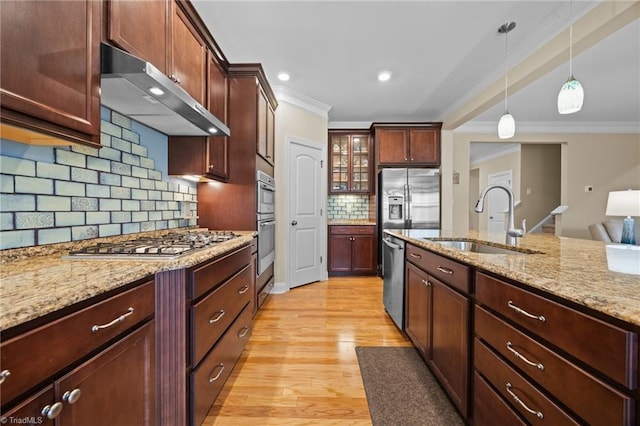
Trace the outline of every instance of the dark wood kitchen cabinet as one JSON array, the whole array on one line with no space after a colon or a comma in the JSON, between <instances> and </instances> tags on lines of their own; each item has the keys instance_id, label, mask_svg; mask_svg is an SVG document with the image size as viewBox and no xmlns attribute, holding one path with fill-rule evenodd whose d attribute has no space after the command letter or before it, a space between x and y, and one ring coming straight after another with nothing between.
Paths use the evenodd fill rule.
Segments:
<instances>
[{"instance_id":1,"label":"dark wood kitchen cabinet","mask_svg":"<svg viewBox=\"0 0 640 426\"><path fill-rule=\"evenodd\" d=\"M375 275L377 272L377 250L375 230L375 226L363 225L350 226L332 225L329 228L329 275Z\"/></svg>"},{"instance_id":2,"label":"dark wood kitchen cabinet","mask_svg":"<svg viewBox=\"0 0 640 426\"><path fill-rule=\"evenodd\" d=\"M378 166L440 166L440 135L441 123L414 123L402 125L397 123L373 123L372 127L374 134Z\"/></svg>"},{"instance_id":3,"label":"dark wood kitchen cabinet","mask_svg":"<svg viewBox=\"0 0 640 426\"><path fill-rule=\"evenodd\" d=\"M407 333L462 415L467 418L469 412L470 350L470 328L469 324L471 300L470 295L471 287L470 269L466 266L449 259L408 244L406 252L406 309Z\"/></svg>"},{"instance_id":4,"label":"dark wood kitchen cabinet","mask_svg":"<svg viewBox=\"0 0 640 426\"><path fill-rule=\"evenodd\" d=\"M372 168L372 150L369 133L360 132L329 131L329 140L330 153L329 160L329 194L354 193L368 194L373 193Z\"/></svg>"},{"instance_id":5,"label":"dark wood kitchen cabinet","mask_svg":"<svg viewBox=\"0 0 640 426\"><path fill-rule=\"evenodd\" d=\"M168 73L167 59L168 55L169 23L167 19L171 10L172 2L167 0L157 0L144 2L127 0L111 0L106 3L108 19L108 27L107 39L113 44L137 57L149 62L164 73Z\"/></svg>"},{"instance_id":6,"label":"dark wood kitchen cabinet","mask_svg":"<svg viewBox=\"0 0 640 426\"><path fill-rule=\"evenodd\" d=\"M0 1L0 116L2 120L2 137L29 143L46 135L49 143L68 144L68 141L99 147L100 121L100 54L101 2L88 0L71 2L23 1Z\"/></svg>"},{"instance_id":7,"label":"dark wood kitchen cabinet","mask_svg":"<svg viewBox=\"0 0 640 426\"><path fill-rule=\"evenodd\" d=\"M173 2L171 18L172 22L170 42L170 62L169 77L194 98L201 105L206 105L207 59L207 47L203 38L199 33L188 15L178 4Z\"/></svg>"},{"instance_id":8,"label":"dark wood kitchen cabinet","mask_svg":"<svg viewBox=\"0 0 640 426\"><path fill-rule=\"evenodd\" d=\"M124 291L120 291L104 300L35 328L29 328L28 324L21 326L21 332L4 340L0 346L3 371L9 372L2 384L1 400L3 416L18 418L32 417L43 421L57 418L58 424L83 426L88 424L97 425L129 424L152 425L156 424L155 401L155 350L154 285L152 280Z\"/></svg>"},{"instance_id":9,"label":"dark wood kitchen cabinet","mask_svg":"<svg viewBox=\"0 0 640 426\"><path fill-rule=\"evenodd\" d=\"M258 92L257 105L257 153L266 160L269 164L274 165L275 154L274 150L275 148L274 143L275 139L274 130L275 112L268 99L263 88L259 85L257 92Z\"/></svg>"}]
</instances>

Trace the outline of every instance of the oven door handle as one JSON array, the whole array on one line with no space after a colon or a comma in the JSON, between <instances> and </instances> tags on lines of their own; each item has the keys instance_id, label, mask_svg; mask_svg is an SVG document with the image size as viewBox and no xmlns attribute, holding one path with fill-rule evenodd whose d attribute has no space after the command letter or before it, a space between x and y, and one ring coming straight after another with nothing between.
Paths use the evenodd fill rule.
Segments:
<instances>
[{"instance_id":1,"label":"oven door handle","mask_svg":"<svg viewBox=\"0 0 640 426\"><path fill-rule=\"evenodd\" d=\"M273 221L261 222L260 225L262 227L270 225L275 224L275 220L271 220Z\"/></svg>"},{"instance_id":2,"label":"oven door handle","mask_svg":"<svg viewBox=\"0 0 640 426\"><path fill-rule=\"evenodd\" d=\"M259 186L265 190L272 192L275 192L275 188L266 184L263 184Z\"/></svg>"}]
</instances>

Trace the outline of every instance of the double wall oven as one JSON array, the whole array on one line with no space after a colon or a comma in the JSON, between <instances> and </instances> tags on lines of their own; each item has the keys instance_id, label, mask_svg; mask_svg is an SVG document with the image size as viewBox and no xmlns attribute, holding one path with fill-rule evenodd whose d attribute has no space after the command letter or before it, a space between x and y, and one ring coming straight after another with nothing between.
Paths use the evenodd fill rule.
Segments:
<instances>
[{"instance_id":1,"label":"double wall oven","mask_svg":"<svg viewBox=\"0 0 640 426\"><path fill-rule=\"evenodd\" d=\"M275 180L262 171L257 171L257 221L258 243L258 275L262 274L274 262L275 252Z\"/></svg>"}]
</instances>

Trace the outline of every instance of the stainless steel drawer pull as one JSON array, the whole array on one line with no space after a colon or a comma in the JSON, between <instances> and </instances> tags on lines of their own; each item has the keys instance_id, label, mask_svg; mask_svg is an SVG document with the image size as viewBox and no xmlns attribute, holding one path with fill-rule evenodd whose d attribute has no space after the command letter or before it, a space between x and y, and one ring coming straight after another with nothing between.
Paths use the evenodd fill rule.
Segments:
<instances>
[{"instance_id":1,"label":"stainless steel drawer pull","mask_svg":"<svg viewBox=\"0 0 640 426\"><path fill-rule=\"evenodd\" d=\"M518 352L512 347L512 344L509 340L506 345L507 349L512 352L515 356L523 361L527 364L531 366L536 367L541 370L544 370L544 365L540 363L535 363L531 361L530 361L524 356Z\"/></svg>"},{"instance_id":2,"label":"stainless steel drawer pull","mask_svg":"<svg viewBox=\"0 0 640 426\"><path fill-rule=\"evenodd\" d=\"M243 294L247 292L249 288L247 285L244 285L243 287L238 290L238 294Z\"/></svg>"},{"instance_id":3,"label":"stainless steel drawer pull","mask_svg":"<svg viewBox=\"0 0 640 426\"><path fill-rule=\"evenodd\" d=\"M209 319L209 323L212 324L213 324L217 322L225 315L225 311L224 310L220 310L219 312L218 310L218 315Z\"/></svg>"},{"instance_id":4,"label":"stainless steel drawer pull","mask_svg":"<svg viewBox=\"0 0 640 426\"><path fill-rule=\"evenodd\" d=\"M127 312L108 323L103 325L95 325L91 328L92 332L96 332L102 329L108 328L118 323L123 321L129 316L133 314L135 308L129 307L127 311Z\"/></svg>"},{"instance_id":5,"label":"stainless steel drawer pull","mask_svg":"<svg viewBox=\"0 0 640 426\"><path fill-rule=\"evenodd\" d=\"M452 275L454 271L448 268L443 267L439 266L436 268L441 272L451 275Z\"/></svg>"},{"instance_id":6,"label":"stainless steel drawer pull","mask_svg":"<svg viewBox=\"0 0 640 426\"><path fill-rule=\"evenodd\" d=\"M4 383L4 382L11 374L10 370L6 369L0 372L0 384Z\"/></svg>"},{"instance_id":7,"label":"stainless steel drawer pull","mask_svg":"<svg viewBox=\"0 0 640 426\"><path fill-rule=\"evenodd\" d=\"M67 391L63 394L62 399L69 404L73 404L77 402L80 398L82 393L80 389L76 388L71 391Z\"/></svg>"},{"instance_id":8,"label":"stainless steel drawer pull","mask_svg":"<svg viewBox=\"0 0 640 426\"><path fill-rule=\"evenodd\" d=\"M424 285L428 287L429 286L431 285L431 282L427 280L421 280Z\"/></svg>"},{"instance_id":9,"label":"stainless steel drawer pull","mask_svg":"<svg viewBox=\"0 0 640 426\"><path fill-rule=\"evenodd\" d=\"M249 330L249 328L248 326L244 326L237 334L238 338L242 338L246 336Z\"/></svg>"},{"instance_id":10,"label":"stainless steel drawer pull","mask_svg":"<svg viewBox=\"0 0 640 426\"><path fill-rule=\"evenodd\" d=\"M544 419L543 412L530 409L516 394L511 390L513 386L512 387L511 383L507 383L506 388L507 392L511 395L513 399L517 402L529 413L534 415L540 419Z\"/></svg>"},{"instance_id":11,"label":"stainless steel drawer pull","mask_svg":"<svg viewBox=\"0 0 640 426\"><path fill-rule=\"evenodd\" d=\"M531 314L515 305L510 299L508 302L508 307L514 310L518 313L524 315L529 318L538 320L542 322L543 322L547 321L545 317L541 315L540 316Z\"/></svg>"},{"instance_id":12,"label":"stainless steel drawer pull","mask_svg":"<svg viewBox=\"0 0 640 426\"><path fill-rule=\"evenodd\" d=\"M41 412L42 416L43 416L49 419L53 419L57 417L61 412L63 409L63 404L59 402L57 402L51 405L47 405L43 408Z\"/></svg>"},{"instance_id":13,"label":"stainless steel drawer pull","mask_svg":"<svg viewBox=\"0 0 640 426\"><path fill-rule=\"evenodd\" d=\"M222 374L222 373L224 370L224 365L222 362L215 367L219 369L218 373L213 377L210 377L209 379L209 383L212 383L219 379Z\"/></svg>"},{"instance_id":14,"label":"stainless steel drawer pull","mask_svg":"<svg viewBox=\"0 0 640 426\"><path fill-rule=\"evenodd\" d=\"M420 255L418 255L414 253L410 253L410 256L417 259L421 259L423 257Z\"/></svg>"}]
</instances>

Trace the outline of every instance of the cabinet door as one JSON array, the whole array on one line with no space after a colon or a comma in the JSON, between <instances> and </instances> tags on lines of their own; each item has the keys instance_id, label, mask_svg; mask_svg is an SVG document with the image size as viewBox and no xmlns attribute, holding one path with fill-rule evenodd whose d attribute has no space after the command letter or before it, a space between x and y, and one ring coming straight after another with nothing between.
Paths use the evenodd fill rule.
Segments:
<instances>
[{"instance_id":1,"label":"cabinet door","mask_svg":"<svg viewBox=\"0 0 640 426\"><path fill-rule=\"evenodd\" d=\"M100 121L100 9L103 3L94 1L0 1L0 101L2 121L43 131L74 140L91 144L99 144Z\"/></svg>"},{"instance_id":2,"label":"cabinet door","mask_svg":"<svg viewBox=\"0 0 640 426\"><path fill-rule=\"evenodd\" d=\"M429 358L430 341L431 307L431 287L428 275L423 271L408 262L406 265L405 284L406 288L405 301L405 331L421 354L425 360Z\"/></svg>"},{"instance_id":3,"label":"cabinet door","mask_svg":"<svg viewBox=\"0 0 640 426\"><path fill-rule=\"evenodd\" d=\"M268 102L265 94L262 89L258 87L257 100L257 153L264 158L267 159L268 152L267 131L267 118Z\"/></svg>"},{"instance_id":4,"label":"cabinet door","mask_svg":"<svg viewBox=\"0 0 640 426\"><path fill-rule=\"evenodd\" d=\"M428 362L458 408L466 419L467 411L469 368L469 326L468 322L470 305L468 297L463 296L435 278L430 277L432 292L432 337L431 356Z\"/></svg>"},{"instance_id":5,"label":"cabinet door","mask_svg":"<svg viewBox=\"0 0 640 426\"><path fill-rule=\"evenodd\" d=\"M371 191L370 154L370 140L368 135L360 135L356 134L350 136L350 185L349 187L351 192L357 192L368 193Z\"/></svg>"},{"instance_id":6,"label":"cabinet door","mask_svg":"<svg viewBox=\"0 0 640 426\"><path fill-rule=\"evenodd\" d=\"M33 396L28 398L10 410L2 412L2 416L0 419L0 423L5 424L12 424L17 423L29 426L41 425L50 426L54 426L54 420L64 408L62 402L54 400L54 390L51 384L44 389ZM24 420L29 419L29 421Z\"/></svg>"},{"instance_id":7,"label":"cabinet door","mask_svg":"<svg viewBox=\"0 0 640 426\"><path fill-rule=\"evenodd\" d=\"M406 129L376 129L375 132L376 136L377 156L379 164L383 165L406 164L408 160L407 154L408 150L407 142L408 136Z\"/></svg>"},{"instance_id":8,"label":"cabinet door","mask_svg":"<svg viewBox=\"0 0 640 426\"><path fill-rule=\"evenodd\" d=\"M108 36L110 41L132 54L151 63L163 73L167 72L166 60L167 54L167 0L148 1L144 2L127 0L111 0L108 4L109 11L108 22Z\"/></svg>"},{"instance_id":9,"label":"cabinet door","mask_svg":"<svg viewBox=\"0 0 640 426\"><path fill-rule=\"evenodd\" d=\"M274 134L275 126L275 113L269 104L267 104L266 119L266 151L267 153L266 158L269 163L273 165L275 157L275 132Z\"/></svg>"},{"instance_id":10,"label":"cabinet door","mask_svg":"<svg viewBox=\"0 0 640 426\"><path fill-rule=\"evenodd\" d=\"M439 136L439 130L414 128L409 130L410 146L410 155L409 159L411 163L417 164L434 165L439 165L440 161Z\"/></svg>"},{"instance_id":11,"label":"cabinet door","mask_svg":"<svg viewBox=\"0 0 640 426\"><path fill-rule=\"evenodd\" d=\"M375 236L371 235L354 235L352 238L352 271L357 273L366 274L372 274L376 272L377 267L376 254L377 252L375 244Z\"/></svg>"},{"instance_id":12,"label":"cabinet door","mask_svg":"<svg viewBox=\"0 0 640 426\"><path fill-rule=\"evenodd\" d=\"M218 62L214 54L209 51L209 60L208 64L209 70L208 87L209 99L208 108L212 114L224 122L228 123L227 115L229 94L227 77L225 71ZM209 137L207 145L207 156L206 165L208 174L215 178L219 178L224 181L228 178L228 137Z\"/></svg>"},{"instance_id":13,"label":"cabinet door","mask_svg":"<svg viewBox=\"0 0 640 426\"><path fill-rule=\"evenodd\" d=\"M173 5L171 47L171 57L172 55L170 76L175 81L198 102L203 105L205 104L205 96L207 68L207 50L204 42L196 31L186 15L179 6L175 2Z\"/></svg>"},{"instance_id":14,"label":"cabinet door","mask_svg":"<svg viewBox=\"0 0 640 426\"><path fill-rule=\"evenodd\" d=\"M349 191L349 165L350 137L346 134L331 134L329 140L331 152L330 157L329 180L329 193L344 193Z\"/></svg>"},{"instance_id":15,"label":"cabinet door","mask_svg":"<svg viewBox=\"0 0 640 426\"><path fill-rule=\"evenodd\" d=\"M334 272L346 272L351 271L352 259L351 260L352 246L351 235L331 235L329 239L329 249L330 253L329 266L329 271Z\"/></svg>"},{"instance_id":16,"label":"cabinet door","mask_svg":"<svg viewBox=\"0 0 640 426\"><path fill-rule=\"evenodd\" d=\"M56 394L66 402L59 418L62 425L72 426L155 425L155 389L154 372L155 368L154 343L154 322L153 320L89 360L56 382ZM65 396L66 392L70 392L71 398Z\"/></svg>"}]
</instances>

